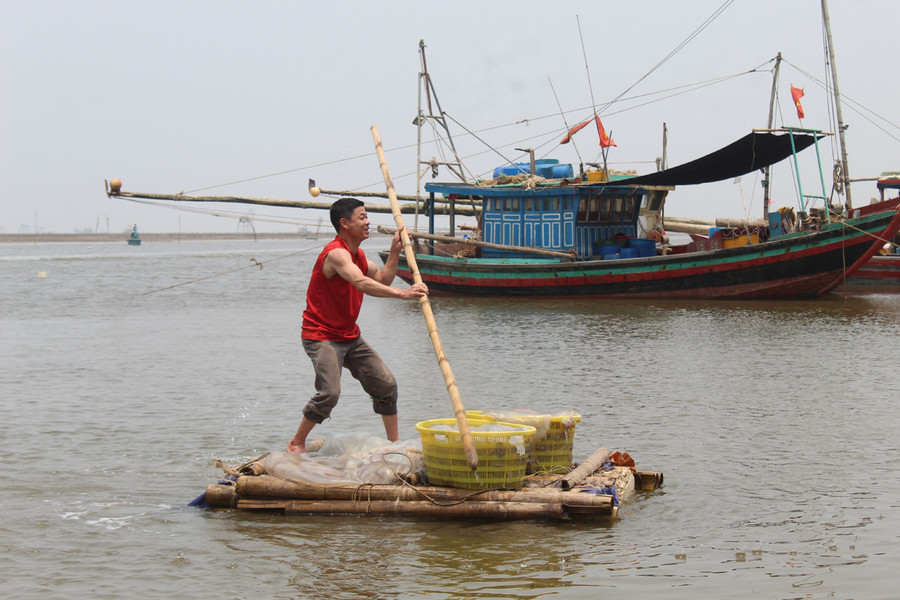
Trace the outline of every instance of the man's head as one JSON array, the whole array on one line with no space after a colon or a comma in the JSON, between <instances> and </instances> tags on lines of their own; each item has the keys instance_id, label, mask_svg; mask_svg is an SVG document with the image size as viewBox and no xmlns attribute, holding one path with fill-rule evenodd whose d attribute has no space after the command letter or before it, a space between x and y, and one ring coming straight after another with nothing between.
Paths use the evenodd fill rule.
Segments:
<instances>
[{"instance_id":1,"label":"man's head","mask_svg":"<svg viewBox=\"0 0 900 600\"><path fill-rule=\"evenodd\" d=\"M340 223L342 219L350 219L357 208L364 206L363 202L355 198L345 197L338 200L333 203L330 208L330 221L338 234L341 230L341 225Z\"/></svg>"}]
</instances>

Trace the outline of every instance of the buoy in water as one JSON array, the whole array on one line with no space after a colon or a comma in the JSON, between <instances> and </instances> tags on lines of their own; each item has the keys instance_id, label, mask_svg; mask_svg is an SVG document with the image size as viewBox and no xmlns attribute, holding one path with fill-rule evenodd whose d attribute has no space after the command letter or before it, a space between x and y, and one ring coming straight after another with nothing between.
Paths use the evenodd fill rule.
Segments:
<instances>
[{"instance_id":1,"label":"buoy in water","mask_svg":"<svg viewBox=\"0 0 900 600\"><path fill-rule=\"evenodd\" d=\"M47 278L47 273L43 271L42 271L37 274L37 277L43 279L43 278Z\"/></svg>"}]
</instances>

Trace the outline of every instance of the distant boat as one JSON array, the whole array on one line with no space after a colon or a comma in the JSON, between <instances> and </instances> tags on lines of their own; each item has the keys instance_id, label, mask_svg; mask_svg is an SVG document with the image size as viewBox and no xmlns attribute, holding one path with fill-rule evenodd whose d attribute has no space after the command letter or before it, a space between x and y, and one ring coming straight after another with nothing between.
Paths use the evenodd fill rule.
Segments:
<instances>
[{"instance_id":1,"label":"distant boat","mask_svg":"<svg viewBox=\"0 0 900 600\"><path fill-rule=\"evenodd\" d=\"M135 224L132 231L129 239L127 244L136 246L141 245L141 241L138 233L136 224Z\"/></svg>"},{"instance_id":2,"label":"distant boat","mask_svg":"<svg viewBox=\"0 0 900 600\"><path fill-rule=\"evenodd\" d=\"M900 292L900 253L886 253L875 255L859 268L854 275L848 278L843 289L847 291L864 292ZM899 239L894 243L900 243Z\"/></svg>"},{"instance_id":3,"label":"distant boat","mask_svg":"<svg viewBox=\"0 0 900 600\"><path fill-rule=\"evenodd\" d=\"M865 263L844 283L841 290L853 292L900 292L900 233L892 239L885 240L886 244L883 248ZM900 172L886 172L878 179L877 185L883 201L885 190L891 189L900 190Z\"/></svg>"}]
</instances>

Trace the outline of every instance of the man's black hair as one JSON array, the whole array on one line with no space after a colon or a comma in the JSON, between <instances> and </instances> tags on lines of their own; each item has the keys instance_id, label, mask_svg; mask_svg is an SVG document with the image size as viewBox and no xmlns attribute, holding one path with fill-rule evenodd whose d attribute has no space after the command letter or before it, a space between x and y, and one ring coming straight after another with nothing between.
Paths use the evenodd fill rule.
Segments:
<instances>
[{"instance_id":1,"label":"man's black hair","mask_svg":"<svg viewBox=\"0 0 900 600\"><path fill-rule=\"evenodd\" d=\"M356 198L349 197L345 197L339 199L332 204L330 208L330 220L336 232L340 233L340 221L344 218L350 219L354 211L359 207L364 206L363 202Z\"/></svg>"}]
</instances>

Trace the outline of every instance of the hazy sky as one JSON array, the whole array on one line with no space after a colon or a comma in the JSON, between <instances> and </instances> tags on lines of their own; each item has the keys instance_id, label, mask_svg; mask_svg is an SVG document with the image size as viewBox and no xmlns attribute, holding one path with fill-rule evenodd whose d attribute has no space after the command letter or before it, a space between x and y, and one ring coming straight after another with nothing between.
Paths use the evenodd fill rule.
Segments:
<instances>
[{"instance_id":1,"label":"hazy sky","mask_svg":"<svg viewBox=\"0 0 900 600\"><path fill-rule=\"evenodd\" d=\"M369 127L378 125L398 194L415 193L415 154L420 38L426 41L428 66L444 111L508 158L522 160L515 147L532 146L543 156L577 163L576 147L557 145L566 128L628 90L621 101L603 109L602 120L618 145L608 155L612 168L652 172L662 151L662 126L668 124L668 163L673 166L701 156L767 124L772 58L783 52L776 125L801 126L790 99L790 84L804 88L805 127L834 131L827 95L819 84L826 76L819 0L653 0L629 2L432 2L118 1L0 1L0 136L0 232L94 230L118 232L137 224L141 231L236 231L241 213L252 218L257 231L293 231L328 217L322 211L194 204L151 206L105 197L103 179L121 178L125 191L243 196L308 201L307 180L313 177L323 189L385 190ZM897 0L831 0L830 9L841 92L853 102L844 105L852 177L873 177L886 170L900 170L896 26L900 18ZM687 217L762 216L759 177L751 175L735 182L680 188L669 196L668 214ZM504 160L451 122L451 131L470 171L487 173ZM789 173L776 175L775 206L797 205ZM574 138L583 161L598 160L596 132L586 129ZM678 95L675 89L756 69L760 71ZM854 204L866 203L876 193L873 182L854 184ZM829 187L832 144L822 145ZM804 176L804 192L820 192L816 178ZM724 5L724 11L688 42L688 38ZM233 219L178 209L228 212ZM444 169L438 180L452 180Z\"/></svg>"}]
</instances>

